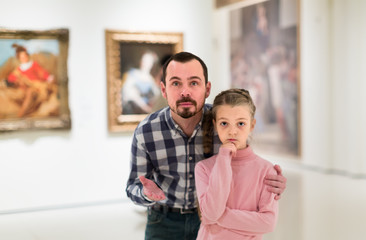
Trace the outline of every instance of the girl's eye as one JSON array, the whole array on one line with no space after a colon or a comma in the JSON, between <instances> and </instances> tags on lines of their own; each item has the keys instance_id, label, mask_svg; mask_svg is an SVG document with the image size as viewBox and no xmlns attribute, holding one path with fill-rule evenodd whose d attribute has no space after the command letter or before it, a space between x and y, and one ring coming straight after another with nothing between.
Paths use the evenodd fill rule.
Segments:
<instances>
[{"instance_id":1,"label":"girl's eye","mask_svg":"<svg viewBox=\"0 0 366 240\"><path fill-rule=\"evenodd\" d=\"M222 126L226 126L227 124L227 122L221 122L220 125Z\"/></svg>"},{"instance_id":2,"label":"girl's eye","mask_svg":"<svg viewBox=\"0 0 366 240\"><path fill-rule=\"evenodd\" d=\"M244 122L240 122L239 121L238 126L245 126L245 123Z\"/></svg>"}]
</instances>

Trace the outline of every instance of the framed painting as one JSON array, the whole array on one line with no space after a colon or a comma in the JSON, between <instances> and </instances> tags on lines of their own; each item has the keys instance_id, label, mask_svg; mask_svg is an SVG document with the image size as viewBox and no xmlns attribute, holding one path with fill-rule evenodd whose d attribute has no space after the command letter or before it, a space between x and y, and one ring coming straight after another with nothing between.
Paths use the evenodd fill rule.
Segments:
<instances>
[{"instance_id":1,"label":"framed painting","mask_svg":"<svg viewBox=\"0 0 366 240\"><path fill-rule=\"evenodd\" d=\"M60 29L40 31L0 29L0 132L23 130L54 129L70 129L71 125L70 114L68 103L68 87L67 64L69 33L67 29Z\"/></svg>"},{"instance_id":2,"label":"framed painting","mask_svg":"<svg viewBox=\"0 0 366 240\"><path fill-rule=\"evenodd\" d=\"M253 135L253 145L257 145L257 148L269 153L294 156L300 155L300 110L299 104L300 100L299 57L299 13L297 0L270 0L266 1L258 1L254 4L250 4L239 8L230 10L230 59L231 87L244 88L249 90L257 107L256 117L257 123Z\"/></svg>"},{"instance_id":3,"label":"framed painting","mask_svg":"<svg viewBox=\"0 0 366 240\"><path fill-rule=\"evenodd\" d=\"M107 30L105 32L106 44L107 79L108 111L108 127L110 132L124 132L133 131L141 120L143 120L148 114L166 106L167 104L160 91L161 68L165 61L173 54L183 50L183 33L158 33L136 32L126 32Z\"/></svg>"},{"instance_id":4,"label":"framed painting","mask_svg":"<svg viewBox=\"0 0 366 240\"><path fill-rule=\"evenodd\" d=\"M244 0L217 0L215 1L216 7L217 8L224 7L234 3L236 3Z\"/></svg>"}]
</instances>

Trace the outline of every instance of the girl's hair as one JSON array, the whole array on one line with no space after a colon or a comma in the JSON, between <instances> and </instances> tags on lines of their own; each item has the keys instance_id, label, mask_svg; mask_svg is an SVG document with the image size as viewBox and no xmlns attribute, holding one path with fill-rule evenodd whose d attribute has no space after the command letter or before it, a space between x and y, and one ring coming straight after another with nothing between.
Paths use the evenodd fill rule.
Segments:
<instances>
[{"instance_id":1,"label":"girl's hair","mask_svg":"<svg viewBox=\"0 0 366 240\"><path fill-rule=\"evenodd\" d=\"M213 151L213 138L214 128L212 120L215 120L218 107L224 105L228 105L233 107L242 105L249 106L250 112L252 119L254 119L255 111L256 111L256 107L250 95L249 91L242 89L233 88L228 90L223 91L216 96L214 100L212 108L210 111L206 111L204 116L203 123L203 142L204 152L205 156L211 156Z\"/></svg>"},{"instance_id":2,"label":"girl's hair","mask_svg":"<svg viewBox=\"0 0 366 240\"><path fill-rule=\"evenodd\" d=\"M216 119L217 108L220 106L225 105L229 105L233 107L235 106L244 105L249 106L252 119L254 118L256 108L248 90L242 89L233 88L228 90L223 91L216 96L213 103L212 111L212 115L213 119Z\"/></svg>"}]
</instances>

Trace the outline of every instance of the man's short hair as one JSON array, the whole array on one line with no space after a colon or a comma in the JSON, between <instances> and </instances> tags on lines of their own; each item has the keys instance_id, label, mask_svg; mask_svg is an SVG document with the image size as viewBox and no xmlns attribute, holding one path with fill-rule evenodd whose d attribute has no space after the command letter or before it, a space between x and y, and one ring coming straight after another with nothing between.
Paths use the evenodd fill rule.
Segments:
<instances>
[{"instance_id":1,"label":"man's short hair","mask_svg":"<svg viewBox=\"0 0 366 240\"><path fill-rule=\"evenodd\" d=\"M171 61L177 61L175 62L185 63L195 59L195 60L199 61L203 69L203 73L205 78L205 82L207 85L208 79L208 72L207 67L203 60L197 56L189 52L180 52L174 55L173 55L164 63L162 71L162 76L161 80L165 86L166 84L166 73L167 67Z\"/></svg>"}]
</instances>

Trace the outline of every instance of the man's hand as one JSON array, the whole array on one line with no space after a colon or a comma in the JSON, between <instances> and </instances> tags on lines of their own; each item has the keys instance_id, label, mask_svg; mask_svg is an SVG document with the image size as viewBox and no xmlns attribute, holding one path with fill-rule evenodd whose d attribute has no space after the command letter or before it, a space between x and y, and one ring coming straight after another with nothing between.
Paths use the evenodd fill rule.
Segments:
<instances>
[{"instance_id":1,"label":"man's hand","mask_svg":"<svg viewBox=\"0 0 366 240\"><path fill-rule=\"evenodd\" d=\"M264 183L268 185L268 191L269 191L276 194L275 199L278 200L281 198L281 195L284 191L286 187L286 184L287 180L282 174L282 170L280 166L279 165L275 165L274 167L277 172L277 175L267 175Z\"/></svg>"},{"instance_id":2,"label":"man's hand","mask_svg":"<svg viewBox=\"0 0 366 240\"><path fill-rule=\"evenodd\" d=\"M143 192L148 199L154 201L160 201L165 199L166 198L163 191L156 185L154 181L148 179L143 176L140 176L139 179L143 186Z\"/></svg>"}]
</instances>

